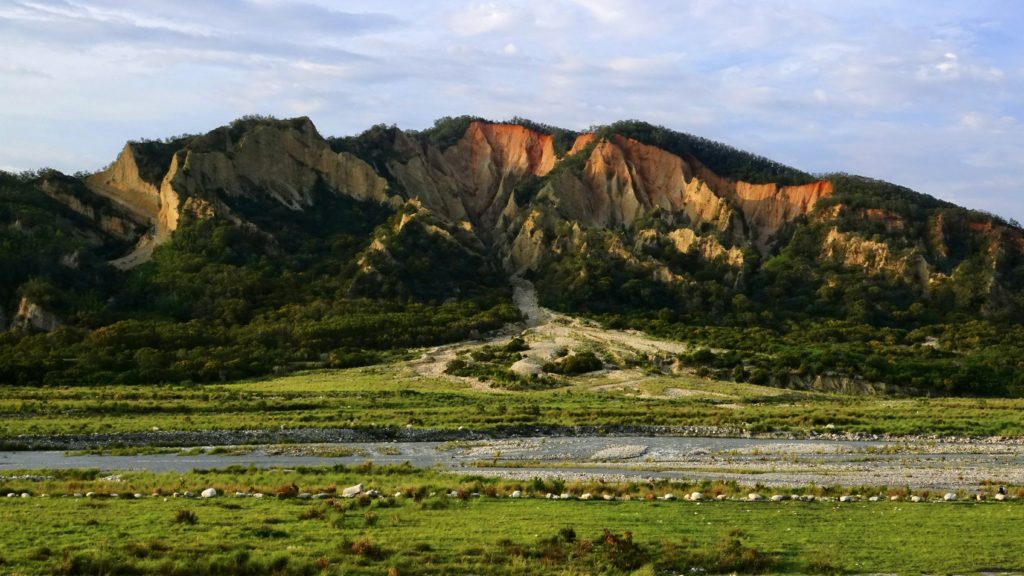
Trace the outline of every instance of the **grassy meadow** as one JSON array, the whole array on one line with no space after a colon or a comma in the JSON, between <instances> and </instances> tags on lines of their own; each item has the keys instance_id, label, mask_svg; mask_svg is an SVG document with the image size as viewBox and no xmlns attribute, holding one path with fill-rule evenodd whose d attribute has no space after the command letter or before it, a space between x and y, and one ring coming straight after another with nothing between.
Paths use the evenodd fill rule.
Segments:
<instances>
[{"instance_id":1,"label":"grassy meadow","mask_svg":"<svg viewBox=\"0 0 1024 576\"><path fill-rule=\"evenodd\" d=\"M566 379L566 386L549 390L509 391L481 389L469 381L418 376L402 363L364 368L313 372L220 385L42 387L38 388L0 387L0 440L23 434L79 434L165 430L266 429L318 427L403 427L445 429L483 429L535 425L598 425L716 426L746 431L845 432L987 436L1024 436L1024 399L1010 399L857 397L797 391L688 377L651 376L625 384L597 376Z\"/></svg>"},{"instance_id":2,"label":"grassy meadow","mask_svg":"<svg viewBox=\"0 0 1024 576\"><path fill-rule=\"evenodd\" d=\"M111 479L93 471L53 472L48 480L6 480L0 490L32 491L32 498L0 498L0 573L9 574L483 574L577 574L792 573L931 573L1024 571L1024 559L1011 541L1024 514L1021 502L937 502L933 493L928 502L816 502L668 501L657 499L672 491L678 496L693 489L742 499L751 488L712 482L686 486L664 482L608 485L550 480L516 481L451 475L403 466L362 466L286 470L237 468L184 474L125 472ZM343 487L359 482L388 496L335 499ZM231 495L206 500L175 497L171 493L212 487ZM325 500L274 497L294 484L300 490L331 495ZM549 491L595 495L594 501L542 499ZM785 491L837 496L842 489L820 487ZM265 491L265 498L233 497L235 491ZM67 496L86 491L97 492L94 498ZM523 490L524 499L508 498L513 490ZM135 491L145 495L138 500L124 497ZM605 502L603 494L619 498Z\"/></svg>"}]
</instances>

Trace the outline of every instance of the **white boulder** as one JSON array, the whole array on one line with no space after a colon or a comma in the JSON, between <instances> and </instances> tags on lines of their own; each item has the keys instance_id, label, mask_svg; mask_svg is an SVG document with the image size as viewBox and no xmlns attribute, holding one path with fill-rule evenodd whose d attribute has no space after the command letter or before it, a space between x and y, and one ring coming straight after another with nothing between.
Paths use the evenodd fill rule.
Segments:
<instances>
[{"instance_id":1,"label":"white boulder","mask_svg":"<svg viewBox=\"0 0 1024 576\"><path fill-rule=\"evenodd\" d=\"M342 497L347 498L352 498L363 492L364 488L362 483L356 485L345 488L342 492Z\"/></svg>"}]
</instances>

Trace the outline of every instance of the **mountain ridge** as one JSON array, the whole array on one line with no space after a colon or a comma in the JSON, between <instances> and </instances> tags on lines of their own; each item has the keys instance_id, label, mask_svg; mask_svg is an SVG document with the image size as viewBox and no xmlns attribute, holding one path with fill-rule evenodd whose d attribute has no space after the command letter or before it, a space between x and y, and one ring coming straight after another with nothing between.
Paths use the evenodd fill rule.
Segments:
<instances>
[{"instance_id":1,"label":"mountain ridge","mask_svg":"<svg viewBox=\"0 0 1024 576\"><path fill-rule=\"evenodd\" d=\"M49 229L57 239L17 256L0 252L15 272L0 289L0 311L9 310L12 343L35 342L32 331L74 331L77 339L129 322L215 322L226 344L290 314L300 318L317 305L338 314L366 298L408 311L449 301L466 303L469 318L440 320L458 328L423 342L445 341L509 317L507 277L520 275L536 282L543 305L669 335L686 326L763 326L784 335L792 323L838 322L903 333L978 318L1000 323L1019 322L1024 312L1024 233L1014 224L884 182L837 173L818 177L708 140L631 120L579 133L520 120L503 123L467 117L441 119L431 130L416 132L378 125L355 137L323 138L309 119L247 117L202 135L176 137L162 142L129 142L109 168L80 178L49 172L24 177L4 176L5 193L17 200L4 217L11 245L25 242L25 222L38 221L33 238ZM358 354L360 339L327 328L297 352L271 347L274 362ZM262 373L274 365L253 358L238 374ZM229 374L183 368L181 374ZM175 373L167 357L159 374ZM18 310L34 310L35 322ZM257 296L261 286L273 296Z\"/></svg>"}]
</instances>

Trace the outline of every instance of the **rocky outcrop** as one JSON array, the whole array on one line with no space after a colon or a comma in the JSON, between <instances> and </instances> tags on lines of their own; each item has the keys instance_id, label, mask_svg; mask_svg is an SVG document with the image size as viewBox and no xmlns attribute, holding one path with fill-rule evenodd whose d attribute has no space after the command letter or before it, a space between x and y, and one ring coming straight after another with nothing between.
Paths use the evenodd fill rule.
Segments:
<instances>
[{"instance_id":1,"label":"rocky outcrop","mask_svg":"<svg viewBox=\"0 0 1024 576\"><path fill-rule=\"evenodd\" d=\"M240 201L275 202L296 211L312 208L317 190L325 189L362 200L385 202L389 199L386 181L365 162L348 152L335 153L306 117L291 121L271 122L251 121L240 130L225 127L187 142L183 148L174 152L158 183L153 182L155 172L150 166L141 170L140 149L128 144L110 168L91 177L86 182L92 191L115 202L152 227L152 233L141 241L132 254L115 262L121 267L131 267L146 260L154 247L167 240L178 227L182 217L207 218L217 213L243 225L246 219L230 206Z\"/></svg>"},{"instance_id":2,"label":"rocky outcrop","mask_svg":"<svg viewBox=\"0 0 1024 576\"><path fill-rule=\"evenodd\" d=\"M726 200L716 194L703 180L696 178L689 164L680 157L660 149L623 137L615 136L598 142L591 153L582 175L583 188L558 190L565 198L563 215L569 219L586 222L602 228L629 226L639 218L658 210L685 216L687 223L698 227L706 224L717 230L727 230L731 224L732 212ZM573 193L583 193L583 198L572 198Z\"/></svg>"},{"instance_id":3,"label":"rocky outcrop","mask_svg":"<svg viewBox=\"0 0 1024 576\"><path fill-rule=\"evenodd\" d=\"M894 251L890 245L884 242L866 239L856 234L840 232L837 227L831 227L822 244L822 257L826 259L837 260L848 266L858 268L870 274L888 273L902 277L926 289L931 285L932 271L927 261L919 251L913 250Z\"/></svg>"},{"instance_id":4,"label":"rocky outcrop","mask_svg":"<svg viewBox=\"0 0 1024 576\"><path fill-rule=\"evenodd\" d=\"M510 202L514 205L513 191L527 177L543 177L555 167L556 159L551 136L539 133L518 125L472 122L464 135L456 144L444 150L425 145L401 133L396 137L395 150L400 159L389 163L388 170L399 184L400 192L407 198L419 200L425 207L455 223L468 221L479 236L489 239Z\"/></svg>"},{"instance_id":5,"label":"rocky outcrop","mask_svg":"<svg viewBox=\"0 0 1024 576\"><path fill-rule=\"evenodd\" d=\"M105 170L97 173L86 179L86 185L95 193L111 200L132 214L137 221L155 225L160 209L160 194L159 185L155 185L141 176L136 150L131 144L127 144L112 165Z\"/></svg>"},{"instance_id":6,"label":"rocky outcrop","mask_svg":"<svg viewBox=\"0 0 1024 576\"><path fill-rule=\"evenodd\" d=\"M719 241L712 237L699 235L689 228L680 228L670 232L668 236L678 251L684 254L694 251L699 254L706 260L711 261L720 260L734 267L743 266L743 254L741 250L735 247L726 250Z\"/></svg>"},{"instance_id":7,"label":"rocky outcrop","mask_svg":"<svg viewBox=\"0 0 1024 576\"><path fill-rule=\"evenodd\" d=\"M793 374L781 381L774 381L772 385L793 389L817 391L856 396L921 396L928 395L928 391L910 387L893 385L882 382L873 382L858 378L840 374L827 374L808 376L802 376Z\"/></svg>"},{"instance_id":8,"label":"rocky outcrop","mask_svg":"<svg viewBox=\"0 0 1024 576\"><path fill-rule=\"evenodd\" d=\"M40 191L77 214L94 223L99 230L117 240L132 242L138 239L147 226L133 215L100 198L90 198L88 192L83 190L77 182L66 177L47 177L40 182Z\"/></svg>"},{"instance_id":9,"label":"rocky outcrop","mask_svg":"<svg viewBox=\"0 0 1024 576\"><path fill-rule=\"evenodd\" d=\"M58 328L62 323L56 315L26 297L22 297L19 303L18 309L11 323L11 329L30 330L46 332L50 332Z\"/></svg>"},{"instance_id":10,"label":"rocky outcrop","mask_svg":"<svg viewBox=\"0 0 1024 576\"><path fill-rule=\"evenodd\" d=\"M816 203L821 199L832 195L833 190L831 182L826 180L798 186L788 186L780 187L775 184L752 184L740 181L732 187L733 199L739 207L756 245L765 253L777 232L786 224L812 211Z\"/></svg>"}]
</instances>

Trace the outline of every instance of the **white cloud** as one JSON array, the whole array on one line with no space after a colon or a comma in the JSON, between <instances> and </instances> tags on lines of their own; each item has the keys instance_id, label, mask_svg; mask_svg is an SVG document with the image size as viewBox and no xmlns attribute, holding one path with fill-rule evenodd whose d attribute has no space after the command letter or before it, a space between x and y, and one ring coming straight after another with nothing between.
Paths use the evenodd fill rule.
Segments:
<instances>
[{"instance_id":1,"label":"white cloud","mask_svg":"<svg viewBox=\"0 0 1024 576\"><path fill-rule=\"evenodd\" d=\"M522 14L507 6L499 5L496 1L472 5L451 15L451 28L456 34L469 36L483 34L505 29L522 20Z\"/></svg>"}]
</instances>

